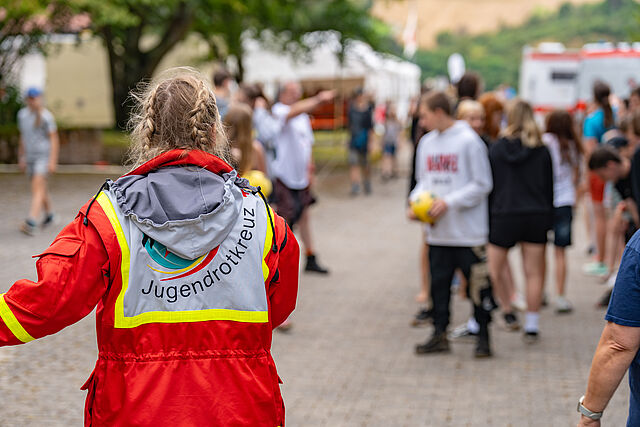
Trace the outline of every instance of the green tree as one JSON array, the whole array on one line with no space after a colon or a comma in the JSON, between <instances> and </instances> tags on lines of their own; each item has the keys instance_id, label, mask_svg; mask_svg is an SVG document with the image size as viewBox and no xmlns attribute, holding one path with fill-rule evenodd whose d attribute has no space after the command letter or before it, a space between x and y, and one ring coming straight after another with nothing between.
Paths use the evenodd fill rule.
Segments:
<instances>
[{"instance_id":1,"label":"green tree","mask_svg":"<svg viewBox=\"0 0 640 427\"><path fill-rule=\"evenodd\" d=\"M46 32L63 27L63 22L69 17L64 13L64 9L45 0L4 0L0 6L0 89L12 84L10 80L13 72L20 58L26 54L35 51L42 51L45 46Z\"/></svg>"},{"instance_id":2,"label":"green tree","mask_svg":"<svg viewBox=\"0 0 640 427\"><path fill-rule=\"evenodd\" d=\"M555 41L564 43L568 48L580 48L585 43L605 40L614 42L621 41L638 40L639 34L637 30L640 19L640 5L634 0L604 0L598 3L570 6L567 2L554 13L533 16L525 23L516 27L503 27L497 31L475 35L443 33L437 37L437 45L434 49L417 52L416 62L422 69L424 77L428 77L446 74L446 59L451 53L460 52L465 57L467 68L479 72L484 78L487 89L492 89L503 83L517 87L522 50L525 45L534 45L544 41Z\"/></svg>"},{"instance_id":3,"label":"green tree","mask_svg":"<svg viewBox=\"0 0 640 427\"><path fill-rule=\"evenodd\" d=\"M303 35L313 31L334 29L340 31L343 41L354 38L368 41L376 47L390 46L388 34L369 14L371 3L354 0L124 0L64 0L73 10L87 12L91 17L91 29L103 40L108 53L113 91L113 102L117 127L124 127L128 119L131 107L127 102L129 91L141 81L150 78L164 56L189 34L198 33L209 43L212 58L223 60L229 56L235 56L238 62L242 79L242 34L247 30L260 39L270 34L278 36L278 47L285 50L299 48Z\"/></svg>"}]
</instances>

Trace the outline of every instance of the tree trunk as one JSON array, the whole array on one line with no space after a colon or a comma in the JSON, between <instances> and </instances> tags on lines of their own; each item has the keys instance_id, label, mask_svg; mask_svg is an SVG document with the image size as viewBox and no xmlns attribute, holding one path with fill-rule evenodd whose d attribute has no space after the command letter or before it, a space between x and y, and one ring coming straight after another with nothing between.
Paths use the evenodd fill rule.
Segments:
<instances>
[{"instance_id":1,"label":"tree trunk","mask_svg":"<svg viewBox=\"0 0 640 427\"><path fill-rule=\"evenodd\" d=\"M242 83L244 78L244 73L243 56L241 51L236 57L238 69L237 74L237 81L238 83Z\"/></svg>"}]
</instances>

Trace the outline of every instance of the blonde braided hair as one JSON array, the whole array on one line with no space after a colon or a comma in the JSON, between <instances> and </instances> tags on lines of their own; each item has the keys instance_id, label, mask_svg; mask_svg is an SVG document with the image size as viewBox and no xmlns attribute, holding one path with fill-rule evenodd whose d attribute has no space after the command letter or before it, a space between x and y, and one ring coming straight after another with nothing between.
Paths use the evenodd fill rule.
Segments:
<instances>
[{"instance_id":1,"label":"blonde braided hair","mask_svg":"<svg viewBox=\"0 0 640 427\"><path fill-rule=\"evenodd\" d=\"M158 155L173 149L200 150L213 154L230 163L232 159L229 146L216 104L214 93L205 79L198 71L189 68L182 67L169 70L149 84L142 85L132 95L135 105L129 124L132 142L129 152L129 162L134 168Z\"/></svg>"}]
</instances>

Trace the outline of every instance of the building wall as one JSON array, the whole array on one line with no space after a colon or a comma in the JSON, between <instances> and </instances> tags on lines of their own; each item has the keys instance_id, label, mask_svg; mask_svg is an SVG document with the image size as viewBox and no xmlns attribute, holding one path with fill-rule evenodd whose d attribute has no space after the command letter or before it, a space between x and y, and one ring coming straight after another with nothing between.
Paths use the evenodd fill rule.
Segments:
<instances>
[{"instance_id":1,"label":"building wall","mask_svg":"<svg viewBox=\"0 0 640 427\"><path fill-rule=\"evenodd\" d=\"M65 36L54 37L50 53L45 57L46 77L45 93L47 106L51 110L59 124L64 127L75 127L110 128L114 126L111 83L107 51L98 37L85 37ZM156 70L156 75L170 68L180 66L191 66L197 68L209 78L213 69L213 64L199 61L207 52L201 41L194 37L186 40L178 45L165 57Z\"/></svg>"}]
</instances>

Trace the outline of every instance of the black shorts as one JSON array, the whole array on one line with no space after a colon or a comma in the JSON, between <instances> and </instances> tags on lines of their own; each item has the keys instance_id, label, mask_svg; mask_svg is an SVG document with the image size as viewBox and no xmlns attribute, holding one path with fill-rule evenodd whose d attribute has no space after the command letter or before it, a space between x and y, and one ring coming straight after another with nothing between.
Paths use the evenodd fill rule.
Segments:
<instances>
[{"instance_id":1,"label":"black shorts","mask_svg":"<svg viewBox=\"0 0 640 427\"><path fill-rule=\"evenodd\" d=\"M277 215L282 216L291 228L296 224L306 209L316 201L309 188L298 190L288 188L281 180L276 179L274 189L274 198Z\"/></svg>"},{"instance_id":2,"label":"black shorts","mask_svg":"<svg viewBox=\"0 0 640 427\"><path fill-rule=\"evenodd\" d=\"M547 244L547 233L551 226L552 221L550 215L544 214L524 214L516 215L492 216L490 222L489 242L497 246L505 248L510 248L521 242L543 244Z\"/></svg>"},{"instance_id":3,"label":"black shorts","mask_svg":"<svg viewBox=\"0 0 640 427\"><path fill-rule=\"evenodd\" d=\"M573 217L572 210L572 206L563 206L561 207L554 208L554 222L553 226L554 236L554 245L557 247L567 247L572 245L572 221Z\"/></svg>"}]
</instances>

